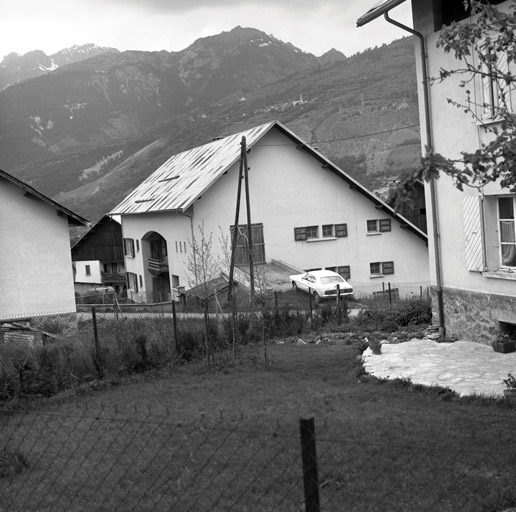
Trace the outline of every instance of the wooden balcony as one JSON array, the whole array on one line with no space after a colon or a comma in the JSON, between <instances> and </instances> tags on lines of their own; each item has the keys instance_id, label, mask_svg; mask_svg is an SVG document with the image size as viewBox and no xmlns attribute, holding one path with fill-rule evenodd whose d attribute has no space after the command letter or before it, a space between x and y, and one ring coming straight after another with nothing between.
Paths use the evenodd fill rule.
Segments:
<instances>
[{"instance_id":1,"label":"wooden balcony","mask_svg":"<svg viewBox=\"0 0 516 512\"><path fill-rule=\"evenodd\" d=\"M159 259L149 258L148 261L148 269L152 274L159 275L163 273L168 273L169 269L168 262L167 258L163 259Z\"/></svg>"},{"instance_id":2,"label":"wooden balcony","mask_svg":"<svg viewBox=\"0 0 516 512\"><path fill-rule=\"evenodd\" d=\"M102 271L101 276L102 283L125 283L126 281L126 273L107 273L103 272Z\"/></svg>"}]
</instances>

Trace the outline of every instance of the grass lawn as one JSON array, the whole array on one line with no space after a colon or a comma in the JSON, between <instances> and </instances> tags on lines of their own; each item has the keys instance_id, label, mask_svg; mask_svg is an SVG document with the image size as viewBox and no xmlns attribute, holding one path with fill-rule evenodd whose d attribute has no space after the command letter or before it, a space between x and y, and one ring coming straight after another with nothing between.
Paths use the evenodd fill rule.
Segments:
<instances>
[{"instance_id":1,"label":"grass lawn","mask_svg":"<svg viewBox=\"0 0 516 512\"><path fill-rule=\"evenodd\" d=\"M58 511L167 510L304 511L299 432L299 417L315 417L321 502L321 511L500 511L516 505L516 408L483 399L459 399L447 391L359 377L356 353L352 347L340 342L301 345L290 342L270 345L271 365L264 367L258 345L245 347L236 365L219 357L216 369L207 370L200 362L127 378L118 385L79 395L51 399L24 413L0 413L0 511Z\"/></svg>"}]
</instances>

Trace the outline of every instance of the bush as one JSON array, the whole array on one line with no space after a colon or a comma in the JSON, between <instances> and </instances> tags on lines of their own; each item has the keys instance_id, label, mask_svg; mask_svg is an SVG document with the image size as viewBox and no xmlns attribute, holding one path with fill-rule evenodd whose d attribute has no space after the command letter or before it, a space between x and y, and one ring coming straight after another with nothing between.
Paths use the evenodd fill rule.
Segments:
<instances>
[{"instance_id":1,"label":"bush","mask_svg":"<svg viewBox=\"0 0 516 512\"><path fill-rule=\"evenodd\" d=\"M367 329L376 331L393 332L402 327L425 324L431 323L432 317L431 304L429 300L415 299L403 299L395 302L391 305L375 302L370 304L359 312L355 320L356 325Z\"/></svg>"}]
</instances>

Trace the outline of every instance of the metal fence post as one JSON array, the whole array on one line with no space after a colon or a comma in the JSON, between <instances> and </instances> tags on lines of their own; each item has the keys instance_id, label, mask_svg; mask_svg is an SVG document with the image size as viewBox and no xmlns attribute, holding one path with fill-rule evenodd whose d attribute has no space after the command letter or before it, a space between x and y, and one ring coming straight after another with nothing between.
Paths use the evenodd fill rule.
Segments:
<instances>
[{"instance_id":1,"label":"metal fence post","mask_svg":"<svg viewBox=\"0 0 516 512\"><path fill-rule=\"evenodd\" d=\"M392 304L391 287L391 284L392 283L388 282L388 288L389 302L390 307Z\"/></svg>"},{"instance_id":2,"label":"metal fence post","mask_svg":"<svg viewBox=\"0 0 516 512\"><path fill-rule=\"evenodd\" d=\"M304 419L300 419L300 430L303 472L305 504L305 512L320 512L319 489L316 451L315 432L315 427L314 418Z\"/></svg>"}]
</instances>

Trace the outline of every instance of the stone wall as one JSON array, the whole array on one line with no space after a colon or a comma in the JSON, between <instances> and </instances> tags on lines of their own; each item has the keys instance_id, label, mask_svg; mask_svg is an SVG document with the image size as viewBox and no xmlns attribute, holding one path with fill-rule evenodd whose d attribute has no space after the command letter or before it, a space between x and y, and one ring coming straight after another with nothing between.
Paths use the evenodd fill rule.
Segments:
<instances>
[{"instance_id":1,"label":"stone wall","mask_svg":"<svg viewBox=\"0 0 516 512\"><path fill-rule=\"evenodd\" d=\"M516 297L495 294L474 292L450 288L443 288L444 314L444 320L447 337L486 344L490 344L503 327L500 323L512 324L516 325ZM434 325L438 323L438 313L436 289L431 286L431 294Z\"/></svg>"}]
</instances>

